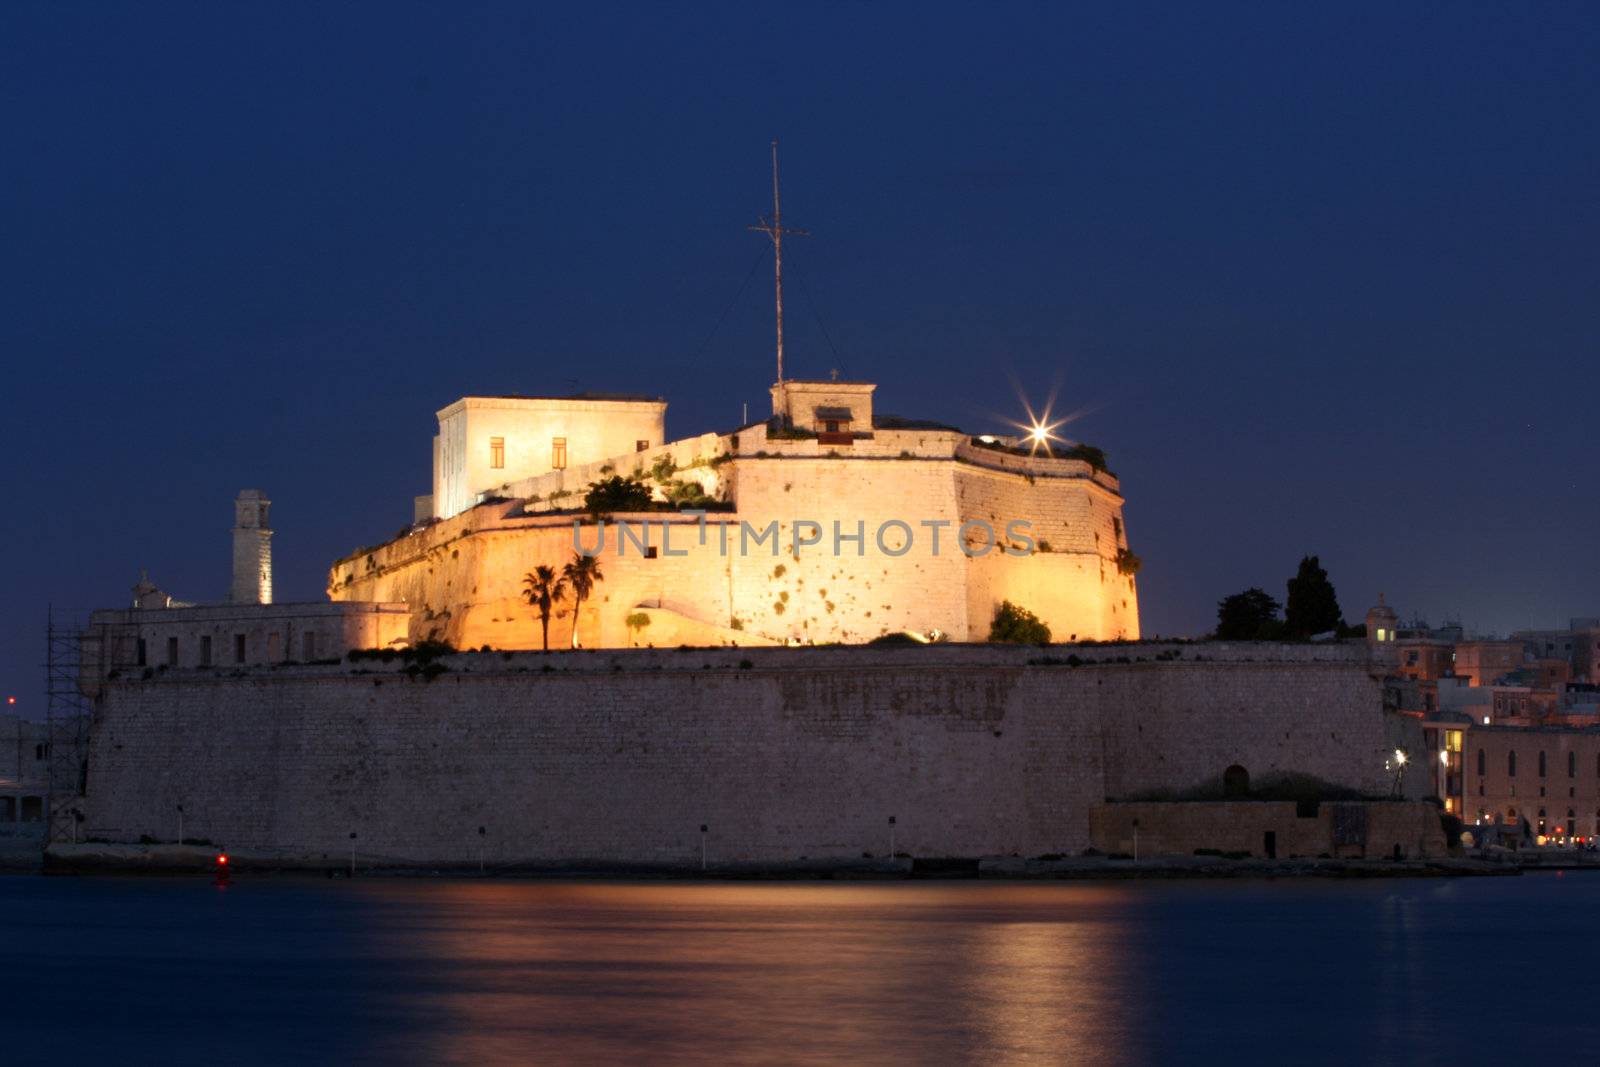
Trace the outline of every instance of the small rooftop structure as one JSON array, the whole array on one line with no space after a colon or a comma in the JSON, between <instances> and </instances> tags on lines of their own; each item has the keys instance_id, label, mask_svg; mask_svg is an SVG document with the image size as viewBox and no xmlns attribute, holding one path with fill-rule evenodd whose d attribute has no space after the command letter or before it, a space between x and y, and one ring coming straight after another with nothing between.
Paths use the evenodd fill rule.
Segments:
<instances>
[{"instance_id":1,"label":"small rooftop structure","mask_svg":"<svg viewBox=\"0 0 1600 1067\"><path fill-rule=\"evenodd\" d=\"M774 415L783 427L817 433L838 434L870 433L873 428L872 401L875 384L863 382L800 380L791 379L771 386L771 395Z\"/></svg>"}]
</instances>

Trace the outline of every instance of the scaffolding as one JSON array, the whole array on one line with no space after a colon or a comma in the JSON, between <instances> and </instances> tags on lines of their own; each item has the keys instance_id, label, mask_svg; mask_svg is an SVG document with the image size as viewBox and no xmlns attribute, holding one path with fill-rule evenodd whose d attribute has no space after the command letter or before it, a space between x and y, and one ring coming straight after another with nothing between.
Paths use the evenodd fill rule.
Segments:
<instances>
[{"instance_id":1,"label":"scaffolding","mask_svg":"<svg viewBox=\"0 0 1600 1067\"><path fill-rule=\"evenodd\" d=\"M86 782L88 738L94 703L85 690L86 649L90 660L98 660L98 643L89 641L85 628L57 623L53 611L47 614L46 702L47 818L46 844L77 842Z\"/></svg>"}]
</instances>

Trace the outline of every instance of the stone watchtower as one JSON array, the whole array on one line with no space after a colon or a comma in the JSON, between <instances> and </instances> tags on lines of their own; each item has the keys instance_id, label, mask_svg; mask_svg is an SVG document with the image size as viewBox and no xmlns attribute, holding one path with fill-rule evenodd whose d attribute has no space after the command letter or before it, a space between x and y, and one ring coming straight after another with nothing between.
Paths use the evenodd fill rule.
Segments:
<instances>
[{"instance_id":1,"label":"stone watchtower","mask_svg":"<svg viewBox=\"0 0 1600 1067\"><path fill-rule=\"evenodd\" d=\"M271 532L268 516L270 502L259 490L242 490L235 501L236 522L233 531L233 564L230 603L268 604L272 602Z\"/></svg>"},{"instance_id":2,"label":"stone watchtower","mask_svg":"<svg viewBox=\"0 0 1600 1067\"><path fill-rule=\"evenodd\" d=\"M1368 641L1374 643L1388 643L1396 640L1399 621L1398 613L1384 602L1384 596L1381 592L1378 597L1378 603L1368 611L1366 618L1366 636Z\"/></svg>"}]
</instances>

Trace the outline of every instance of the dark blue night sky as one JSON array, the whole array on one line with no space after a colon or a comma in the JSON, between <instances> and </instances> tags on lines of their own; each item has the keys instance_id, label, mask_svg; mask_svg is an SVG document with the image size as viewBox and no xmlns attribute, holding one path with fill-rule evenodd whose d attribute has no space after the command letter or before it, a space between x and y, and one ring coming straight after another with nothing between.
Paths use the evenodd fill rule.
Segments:
<instances>
[{"instance_id":1,"label":"dark blue night sky","mask_svg":"<svg viewBox=\"0 0 1600 1067\"><path fill-rule=\"evenodd\" d=\"M813 230L789 255L789 372L877 381L879 410L995 431L1057 387L1057 411L1086 411L1068 432L1106 449L1124 485L1146 635L1203 633L1220 596L1254 584L1279 594L1303 552L1320 553L1354 621L1382 589L1399 609L1495 631L1600 613L1594 534L1600 515L1586 462L1596 420L1592 370L1600 325L1600 8L1587 4L832 5L764 12L753 6L297 5L10 3L0 10L0 349L5 365L2 684L37 715L45 613L124 604L141 565L171 594L200 601L226 595L232 495L257 486L273 497L278 599L320 598L331 559L394 534L428 484L433 411L464 393L623 390L665 395L670 437L734 427L743 402L765 415L772 370L770 258L748 224L769 207L768 141L782 139L786 222Z\"/></svg>"}]
</instances>

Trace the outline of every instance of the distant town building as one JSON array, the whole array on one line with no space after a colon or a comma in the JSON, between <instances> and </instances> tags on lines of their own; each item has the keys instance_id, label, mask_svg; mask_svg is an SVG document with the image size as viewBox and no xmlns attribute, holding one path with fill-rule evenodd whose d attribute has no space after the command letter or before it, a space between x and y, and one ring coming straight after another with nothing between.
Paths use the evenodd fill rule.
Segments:
<instances>
[{"instance_id":1,"label":"distant town building","mask_svg":"<svg viewBox=\"0 0 1600 1067\"><path fill-rule=\"evenodd\" d=\"M1419 622L1399 625L1394 643L1377 652L1388 664L1390 705L1422 721L1426 750L1422 756L1445 812L1458 816L1481 843L1519 845L1600 838L1600 687L1595 676L1600 657L1600 619L1575 617L1564 630L1523 630L1502 638L1467 638L1458 624L1435 629ZM1369 639L1379 648L1369 620Z\"/></svg>"}]
</instances>

